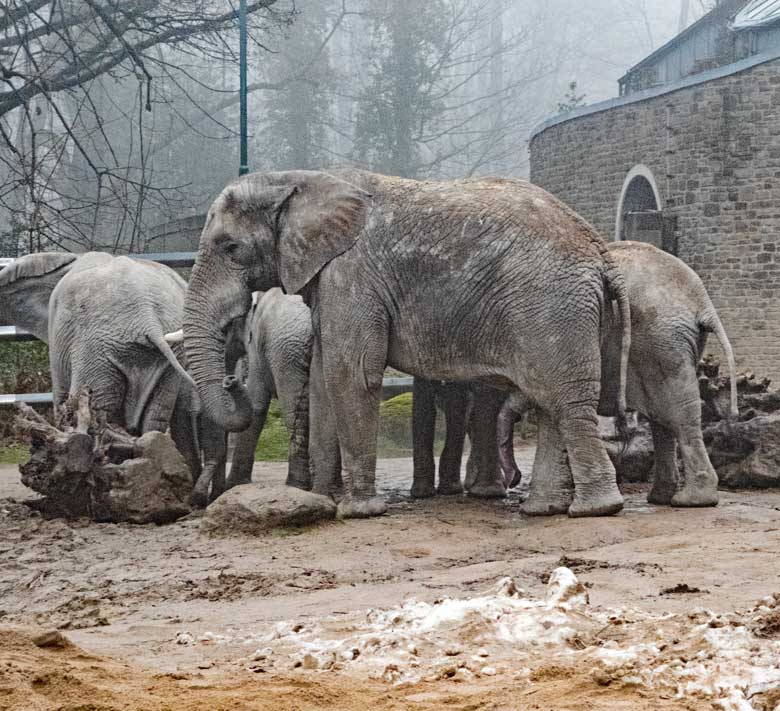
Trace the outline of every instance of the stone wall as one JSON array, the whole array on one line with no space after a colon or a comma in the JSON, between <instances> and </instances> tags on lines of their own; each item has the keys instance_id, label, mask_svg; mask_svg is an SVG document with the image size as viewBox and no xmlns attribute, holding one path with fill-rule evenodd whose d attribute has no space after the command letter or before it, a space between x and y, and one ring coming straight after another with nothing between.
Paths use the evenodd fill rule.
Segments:
<instances>
[{"instance_id":1,"label":"stone wall","mask_svg":"<svg viewBox=\"0 0 780 711\"><path fill-rule=\"evenodd\" d=\"M615 239L615 225L619 199L626 175L639 163L650 167L661 196L664 214L676 218L678 255L700 274L719 312L733 344L739 367L769 375L780 386L780 57L735 73L675 90L597 110L540 128L531 139L531 180L550 191L591 221L607 240Z\"/></svg>"}]
</instances>

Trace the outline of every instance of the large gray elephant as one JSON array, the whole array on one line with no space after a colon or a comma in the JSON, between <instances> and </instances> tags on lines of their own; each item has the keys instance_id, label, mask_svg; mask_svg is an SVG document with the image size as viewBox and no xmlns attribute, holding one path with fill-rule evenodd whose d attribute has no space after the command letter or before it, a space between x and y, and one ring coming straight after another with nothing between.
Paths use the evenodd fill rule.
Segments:
<instances>
[{"instance_id":1,"label":"large gray elephant","mask_svg":"<svg viewBox=\"0 0 780 711\"><path fill-rule=\"evenodd\" d=\"M174 270L156 263L98 253L83 254L41 253L22 257L0 272L0 316L7 322L25 328L48 344L55 404L59 404L84 386L90 387L93 406L106 412L109 419L135 434L168 428L196 478L194 498L206 496L209 482L224 480L225 453L224 432L211 423L198 432L198 404L193 382L164 338L164 334L181 321L186 284ZM200 447L206 456L202 464Z\"/></svg>"},{"instance_id":2,"label":"large gray elephant","mask_svg":"<svg viewBox=\"0 0 780 711\"><path fill-rule=\"evenodd\" d=\"M508 389L518 389L546 407L564 435L575 481L575 495L568 512L573 516L614 514L624 506L612 465L598 433L596 412L600 387L600 324L615 298L622 318L624 374L630 340L629 306L622 277L604 243L589 224L542 189L526 183L494 179L431 183L360 173L360 186L321 172L291 171L243 176L226 187L209 209L186 299L183 327L188 367L199 388L204 410L231 431L243 430L251 421L251 403L237 379L225 375L225 330L251 308L251 292L281 285L288 294L300 293L311 308L314 337L310 389L312 422L335 422L341 453L345 494L338 507L341 517L380 515L387 507L375 490L376 444L383 372L387 364L416 376L445 380L483 379ZM332 411L333 420L319 418Z\"/></svg>"},{"instance_id":3,"label":"large gray elephant","mask_svg":"<svg viewBox=\"0 0 780 711\"><path fill-rule=\"evenodd\" d=\"M648 244L625 241L610 244L610 251L624 275L631 306L632 337L627 382L627 404L650 419L655 455L652 488L648 496L649 503L684 507L716 505L718 501L717 478L704 445L701 427L701 402L696 369L710 332L715 334L727 358L730 378L730 418L738 417L734 353L721 322L703 284L695 272L677 258ZM572 475L567 463L565 442L555 423L540 412L539 440L528 499L522 509L531 515L565 511L573 497ZM603 333L602 392L600 411L607 416L616 412L619 353L619 325L611 314L607 314ZM501 416L504 431L513 419L506 410L522 411L527 404L509 402ZM512 475L511 453L502 458L507 478ZM677 455L678 446L682 462L682 477L678 474ZM504 444L511 450L511 439L503 433Z\"/></svg>"}]
</instances>

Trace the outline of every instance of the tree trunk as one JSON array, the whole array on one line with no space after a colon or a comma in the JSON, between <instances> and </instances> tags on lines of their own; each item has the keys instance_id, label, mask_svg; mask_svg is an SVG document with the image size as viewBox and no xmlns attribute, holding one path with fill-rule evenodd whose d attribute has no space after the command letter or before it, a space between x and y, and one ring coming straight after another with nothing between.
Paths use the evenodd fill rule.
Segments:
<instances>
[{"instance_id":1,"label":"tree trunk","mask_svg":"<svg viewBox=\"0 0 780 711\"><path fill-rule=\"evenodd\" d=\"M172 521L188 512L192 483L186 463L167 434L153 432L137 438L114 426L107 424L104 414L91 410L89 389L83 388L55 411L56 427L26 404L19 403L15 422L17 433L31 444L31 459L21 467L22 483L45 497L30 503L47 514L69 518L86 517L99 521L146 523Z\"/></svg>"}]
</instances>

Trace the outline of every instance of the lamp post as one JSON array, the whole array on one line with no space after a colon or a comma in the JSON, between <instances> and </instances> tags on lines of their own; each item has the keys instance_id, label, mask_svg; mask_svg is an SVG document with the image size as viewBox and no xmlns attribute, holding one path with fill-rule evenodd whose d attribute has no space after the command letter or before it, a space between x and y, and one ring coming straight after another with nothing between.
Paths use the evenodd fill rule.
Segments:
<instances>
[{"instance_id":1,"label":"lamp post","mask_svg":"<svg viewBox=\"0 0 780 711\"><path fill-rule=\"evenodd\" d=\"M246 0L240 0L239 13L239 41L240 45L239 50L240 88L240 157L239 176L248 173L247 124L247 5Z\"/></svg>"}]
</instances>

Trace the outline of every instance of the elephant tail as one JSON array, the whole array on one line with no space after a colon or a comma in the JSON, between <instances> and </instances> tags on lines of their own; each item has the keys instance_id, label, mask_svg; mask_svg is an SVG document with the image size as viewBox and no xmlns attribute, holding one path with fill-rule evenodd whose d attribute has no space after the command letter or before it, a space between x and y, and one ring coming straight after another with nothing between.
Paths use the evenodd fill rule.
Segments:
<instances>
[{"instance_id":1,"label":"elephant tail","mask_svg":"<svg viewBox=\"0 0 780 711\"><path fill-rule=\"evenodd\" d=\"M730 419L737 419L739 414L738 409L738 401L736 367L735 358L732 347L721 321L714 307L708 299L708 307L700 318L700 327L706 332L715 333L721 347L726 355L729 369L730 391Z\"/></svg>"},{"instance_id":2,"label":"elephant tail","mask_svg":"<svg viewBox=\"0 0 780 711\"><path fill-rule=\"evenodd\" d=\"M192 389L195 407L198 412L200 408L197 385L191 376L181 364L163 335L156 333L146 335L149 340L160 352L173 368Z\"/></svg>"},{"instance_id":3,"label":"elephant tail","mask_svg":"<svg viewBox=\"0 0 780 711\"><path fill-rule=\"evenodd\" d=\"M607 254L608 266L606 277L607 297L612 300L616 300L621 323L621 339L617 411L617 423L618 431L627 431L626 414L627 405L626 400L627 377L629 357L631 342L631 318L629 301L624 279L622 272L609 254Z\"/></svg>"}]
</instances>

